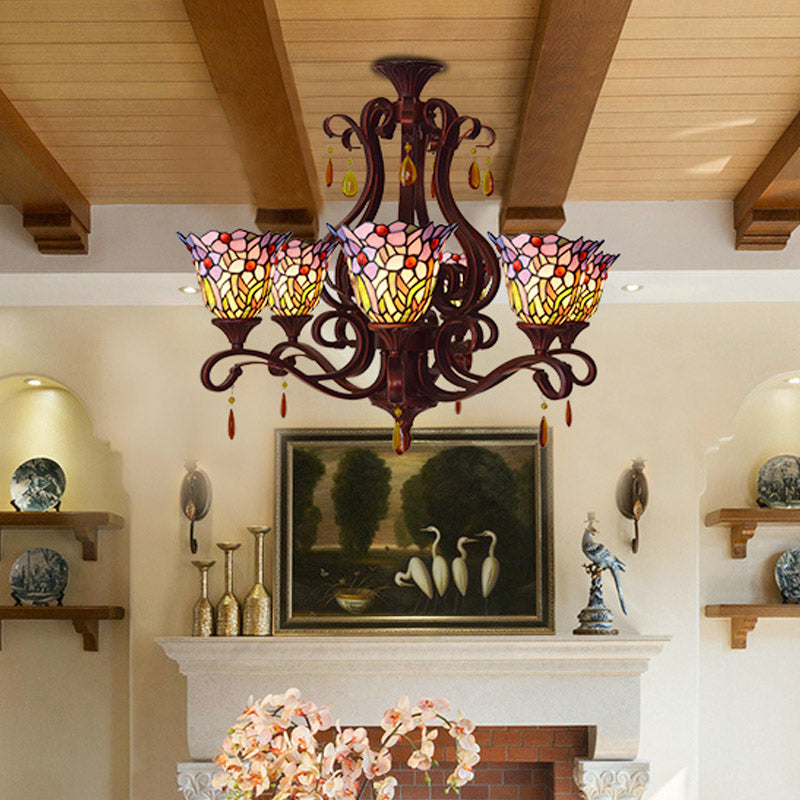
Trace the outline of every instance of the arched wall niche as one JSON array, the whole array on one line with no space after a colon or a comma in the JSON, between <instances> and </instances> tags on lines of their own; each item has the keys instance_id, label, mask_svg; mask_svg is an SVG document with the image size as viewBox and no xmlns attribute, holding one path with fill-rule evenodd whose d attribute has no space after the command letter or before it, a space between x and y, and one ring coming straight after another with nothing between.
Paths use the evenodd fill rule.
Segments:
<instances>
[{"instance_id":1,"label":"arched wall niche","mask_svg":"<svg viewBox=\"0 0 800 800\"><path fill-rule=\"evenodd\" d=\"M796 704L785 699L797 697L796 666L800 657L800 619L761 619L748 637L747 650L732 650L729 620L703 618L703 608L710 604L773 604L782 602L774 577L775 564L782 551L800 545L800 526L780 525L759 526L747 546L747 558L732 559L728 527L704 527L704 515L717 508L756 508L756 480L758 469L768 458L781 453L800 454L800 384L788 382L800 374L799 370L778 374L759 384L743 399L733 421L733 433L708 450L705 461L706 488L700 499L698 526L699 550L700 643L699 682L700 797L780 796L783 787L800 782L800 762L793 758L793 743L800 734ZM730 769L730 761L716 757L719 752L740 754L748 770ZM780 770L762 769L756 765L781 764Z\"/></svg>"},{"instance_id":2,"label":"arched wall niche","mask_svg":"<svg viewBox=\"0 0 800 800\"><path fill-rule=\"evenodd\" d=\"M129 791L129 656L128 621L100 622L99 652L86 652L69 621L4 621L0 657L0 748L4 765L0 773L0 797L57 796L62 800L82 800L86 797L127 798ZM67 479L61 507L62 511L109 511L128 519L129 502L122 483L122 457L95 436L90 416L82 401L64 384L45 375L24 374L0 377L0 510L12 511L9 483L15 468L30 457L47 456L61 464ZM0 557L0 605L11 605L8 575L14 560L31 547L48 547L62 554L69 564L69 581L64 599L64 605L120 605L129 611L130 567L128 524L121 530L100 530L97 561L83 561L81 545L71 533L32 528L3 530ZM44 746L46 755L35 752ZM32 378L41 385L29 385Z\"/></svg>"},{"instance_id":3,"label":"arched wall niche","mask_svg":"<svg viewBox=\"0 0 800 800\"><path fill-rule=\"evenodd\" d=\"M780 453L794 453L800 455L800 368L796 371L776 375L758 385L745 397L735 416L733 433L709 451L706 460L706 487L703 498L703 508L756 506L756 479L759 467L769 458Z\"/></svg>"}]
</instances>

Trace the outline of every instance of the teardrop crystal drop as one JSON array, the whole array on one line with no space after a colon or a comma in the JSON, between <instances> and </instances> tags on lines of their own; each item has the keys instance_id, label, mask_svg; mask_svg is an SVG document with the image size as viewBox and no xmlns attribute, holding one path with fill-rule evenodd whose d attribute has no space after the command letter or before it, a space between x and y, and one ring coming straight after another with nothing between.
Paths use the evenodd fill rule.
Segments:
<instances>
[{"instance_id":1,"label":"teardrop crystal drop","mask_svg":"<svg viewBox=\"0 0 800 800\"><path fill-rule=\"evenodd\" d=\"M417 170L409 155L407 154L401 163L399 174L399 180L401 185L405 187L413 186L417 179Z\"/></svg>"},{"instance_id":2,"label":"teardrop crystal drop","mask_svg":"<svg viewBox=\"0 0 800 800\"><path fill-rule=\"evenodd\" d=\"M456 401L455 406L455 411L457 415L461 413L461 401Z\"/></svg>"},{"instance_id":3,"label":"teardrop crystal drop","mask_svg":"<svg viewBox=\"0 0 800 800\"><path fill-rule=\"evenodd\" d=\"M235 420L233 408L229 409L228 422L228 433L229 439L233 440L235 436Z\"/></svg>"},{"instance_id":4,"label":"teardrop crystal drop","mask_svg":"<svg viewBox=\"0 0 800 800\"><path fill-rule=\"evenodd\" d=\"M487 197L492 195L494 191L494 179L491 170L487 168L484 174L482 185L483 192Z\"/></svg>"},{"instance_id":5,"label":"teardrop crystal drop","mask_svg":"<svg viewBox=\"0 0 800 800\"><path fill-rule=\"evenodd\" d=\"M473 189L478 189L481 184L480 169L476 161L474 159L470 166L468 176L469 187Z\"/></svg>"},{"instance_id":6,"label":"teardrop crystal drop","mask_svg":"<svg viewBox=\"0 0 800 800\"><path fill-rule=\"evenodd\" d=\"M281 397L280 412L281 418L285 418L287 410L287 404L286 395L284 391Z\"/></svg>"},{"instance_id":7,"label":"teardrop crystal drop","mask_svg":"<svg viewBox=\"0 0 800 800\"><path fill-rule=\"evenodd\" d=\"M325 170L325 183L326 187L331 187L333 180L333 165L331 159L328 159L327 164Z\"/></svg>"},{"instance_id":8,"label":"teardrop crystal drop","mask_svg":"<svg viewBox=\"0 0 800 800\"><path fill-rule=\"evenodd\" d=\"M565 417L566 425L569 427L572 423L572 413L571 404L568 399L566 405Z\"/></svg>"},{"instance_id":9,"label":"teardrop crystal drop","mask_svg":"<svg viewBox=\"0 0 800 800\"><path fill-rule=\"evenodd\" d=\"M342 193L347 197L352 197L358 192L358 186L357 179L352 170L348 170L344 177L342 185Z\"/></svg>"},{"instance_id":10,"label":"teardrop crystal drop","mask_svg":"<svg viewBox=\"0 0 800 800\"><path fill-rule=\"evenodd\" d=\"M398 419L395 423L393 434L393 448L396 454L401 455L406 452L410 444L410 433L403 428Z\"/></svg>"},{"instance_id":11,"label":"teardrop crystal drop","mask_svg":"<svg viewBox=\"0 0 800 800\"><path fill-rule=\"evenodd\" d=\"M548 424L545 416L543 415L540 422L539 431L539 444L542 448L546 447L548 441L548 437L549 433Z\"/></svg>"}]
</instances>

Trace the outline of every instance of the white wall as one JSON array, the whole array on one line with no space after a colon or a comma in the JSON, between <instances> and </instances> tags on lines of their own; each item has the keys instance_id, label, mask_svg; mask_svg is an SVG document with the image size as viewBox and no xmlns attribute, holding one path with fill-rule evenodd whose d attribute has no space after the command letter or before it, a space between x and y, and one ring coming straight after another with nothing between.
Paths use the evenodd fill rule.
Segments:
<instances>
[{"instance_id":1,"label":"white wall","mask_svg":"<svg viewBox=\"0 0 800 800\"><path fill-rule=\"evenodd\" d=\"M764 562L794 539L791 530L755 537L746 562L730 561L724 531L702 528L702 513L718 504L746 504L741 475L760 454L746 447L721 470L722 454L705 458L705 452L733 432L737 410L754 387L776 374L800 369L796 302L689 304L650 305L640 295L624 306L610 290L591 326L578 341L598 360L599 378L572 398L575 422L568 431L562 423L563 403L552 404L548 412L554 431L557 630L566 636L574 627L588 591L579 545L586 511L598 511L601 537L628 565L624 586L630 615L616 618L622 631L673 635L673 640L644 677L642 755L654 763L653 799L668 800L794 796L798 776L790 769L762 769L750 752L769 754L769 765L793 758L800 727L792 656L800 645L800 625L786 620L759 623L747 651L730 652L726 622L700 620L704 603L754 599L771 588ZM188 634L197 585L177 496L186 460L195 460L211 477L214 493L210 517L197 525L201 558L218 558L215 540L238 539L237 588L243 594L252 579L250 524L273 524L274 429L278 427L385 426L388 450L391 419L367 403L332 402L290 380L288 418L279 418L280 384L263 369L247 372L236 388L237 439L226 438L227 398L203 390L198 375L202 360L225 342L197 302L181 307L0 307L0 376L36 372L62 381L86 403L96 438L107 441L122 463L121 484L128 496L130 674L131 782L133 800L174 800L174 763L186 758L184 680L153 641L156 636ZM11 243L0 255L0 271L17 286L34 283L27 270L87 270L88 284L138 260L142 274L164 259L161 268L190 277L190 269L172 231L198 225L196 209L136 211L109 208L96 213L92 261L36 257L14 214L0 214L0 238ZM604 205L596 221L586 203L569 215L586 220L585 232L606 235L614 250L632 249L615 267L657 269L696 265L712 271L725 267L721 245L710 246L702 230L724 235L720 208L655 209L668 204ZM461 417L445 406L421 415L420 426L537 426L540 400L528 378L520 375L487 395L465 402ZM646 459L652 501L642 521L642 547L635 557L630 551L631 523L618 514L614 501L617 479L637 455ZM53 648L78 646L74 632L53 624L44 643L27 627L8 624L0 664L0 685L5 689L23 647L30 659ZM527 344L503 303L491 307L501 325L501 341L489 361L525 353ZM665 214L676 231L676 220L701 216L706 222L676 264L671 237L663 235ZM4 696L0 729L9 736L8 719L28 714L53 687L45 684L37 696ZM228 209L220 218L212 208L205 216L246 225L248 209ZM111 718L120 693L104 688L99 711ZM0 797L19 793L0 764ZM59 751L53 763L66 773L76 764L68 751ZM211 597L221 593L220 565L211 572ZM797 247L778 258L776 273L787 271ZM265 321L252 343L267 343L272 323ZM100 782L107 767L97 761L90 781ZM76 737L74 753L92 749L88 739ZM763 259L735 264L751 271L761 270ZM607 230L616 209L626 224ZM55 724L72 731L70 720L61 714Z\"/></svg>"},{"instance_id":2,"label":"white wall","mask_svg":"<svg viewBox=\"0 0 800 800\"><path fill-rule=\"evenodd\" d=\"M560 421L561 403L548 411L555 429L556 574L557 632L570 632L588 591L578 542L587 509L598 511L602 539L630 565L624 583L630 616L618 620L625 631L672 634L674 639L644 677L642 756L653 760L655 799L698 797L696 761L700 749L718 774L736 764L739 792L704 786L703 799L791 795L796 784L779 770L751 775L765 791L743 791L750 778L742 742L720 750L699 740L698 711L700 593L698 542L716 541L717 534L700 529L700 498L704 484L704 451L731 430L736 409L751 388L770 376L800 367L795 342L774 332L791 329L798 310L792 305L618 307L601 309L582 342L597 359L600 374L594 385L574 394L574 424L568 431ZM197 584L186 542L186 526L178 506L178 490L186 459L196 459L213 480L214 498L210 518L197 526L201 557L216 557L214 540L242 540L236 585L243 591L252 578L248 524L273 522L273 428L280 426L385 426L389 438L390 417L364 403L328 402L291 380L288 418L278 417L279 383L264 370L246 374L236 392L237 439L226 438L227 399L201 389L197 373L203 358L223 343L202 309L4 309L0 314L0 375L31 371L52 376L74 389L90 410L96 434L122 455L124 486L130 497L132 786L135 800L174 799L174 764L185 757L183 680L153 641L156 636L188 633ZM800 628L785 622L770 645L768 630L757 632L748 651L732 654L721 646L719 656L761 670L761 687L781 686L763 705L748 708L747 721L756 739L773 735L775 709L793 707L785 662L763 657L764 650L788 652L800 644ZM529 380L520 376L484 397L467 402L459 418L447 407L423 415L422 426L537 425L540 404ZM646 458L652 501L642 521L642 547L636 557L627 548L631 525L617 513L613 497L618 477L636 455ZM513 355L525 345L507 313L496 357ZM796 718L787 713L781 728L781 744L788 759L798 734ZM714 679L735 697L742 687L722 670ZM212 572L212 596L221 593L221 569ZM723 543L718 546L721 568L730 568ZM723 622L707 622L717 627L720 641L728 635ZM766 337L772 345L754 349L753 340ZM7 667L0 653L0 680ZM72 632L53 633L71 641Z\"/></svg>"}]
</instances>

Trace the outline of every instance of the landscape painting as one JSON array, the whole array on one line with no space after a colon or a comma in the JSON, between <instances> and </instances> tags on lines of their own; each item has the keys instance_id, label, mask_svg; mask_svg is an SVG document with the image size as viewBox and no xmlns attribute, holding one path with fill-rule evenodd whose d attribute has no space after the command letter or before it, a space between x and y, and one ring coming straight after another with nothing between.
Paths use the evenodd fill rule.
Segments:
<instances>
[{"instance_id":1,"label":"landscape painting","mask_svg":"<svg viewBox=\"0 0 800 800\"><path fill-rule=\"evenodd\" d=\"M535 430L453 429L414 431L413 445L403 456L393 453L391 431L354 429L310 430L277 430L278 519L274 576L277 633L319 632L498 632L553 633L552 512L550 449L540 447Z\"/></svg>"}]
</instances>

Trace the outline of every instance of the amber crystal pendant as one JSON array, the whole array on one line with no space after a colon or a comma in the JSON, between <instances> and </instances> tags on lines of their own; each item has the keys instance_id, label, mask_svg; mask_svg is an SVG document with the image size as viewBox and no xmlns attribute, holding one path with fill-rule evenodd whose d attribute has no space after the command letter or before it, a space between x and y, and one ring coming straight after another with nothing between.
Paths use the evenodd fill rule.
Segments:
<instances>
[{"instance_id":1,"label":"amber crystal pendant","mask_svg":"<svg viewBox=\"0 0 800 800\"><path fill-rule=\"evenodd\" d=\"M351 168L352 160L348 160L348 169L344 177L342 185L342 193L347 197L351 197L355 196L358 190L358 183L355 175Z\"/></svg>"},{"instance_id":2,"label":"amber crystal pendant","mask_svg":"<svg viewBox=\"0 0 800 800\"><path fill-rule=\"evenodd\" d=\"M487 167L484 173L482 184L482 190L484 195L488 197L494 193L495 184L494 181L493 174L490 168L491 158L487 158Z\"/></svg>"},{"instance_id":3,"label":"amber crystal pendant","mask_svg":"<svg viewBox=\"0 0 800 800\"><path fill-rule=\"evenodd\" d=\"M417 170L410 156L411 144L406 142L405 147L405 156L401 163L399 174L399 180L401 185L405 187L413 186L417 179Z\"/></svg>"},{"instance_id":4,"label":"amber crystal pendant","mask_svg":"<svg viewBox=\"0 0 800 800\"><path fill-rule=\"evenodd\" d=\"M565 420L567 427L571 426L572 422L572 413L571 404L569 400L567 400L565 414Z\"/></svg>"},{"instance_id":5,"label":"amber crystal pendant","mask_svg":"<svg viewBox=\"0 0 800 800\"><path fill-rule=\"evenodd\" d=\"M539 431L539 443L540 447L544 448L547 444L549 435L549 430L547 421L545 415L543 415L540 422Z\"/></svg>"},{"instance_id":6,"label":"amber crystal pendant","mask_svg":"<svg viewBox=\"0 0 800 800\"><path fill-rule=\"evenodd\" d=\"M285 418L287 411L287 404L286 393L285 391L288 385L285 379L282 383L282 391L280 407L280 414L282 418Z\"/></svg>"},{"instance_id":7,"label":"amber crystal pendant","mask_svg":"<svg viewBox=\"0 0 800 800\"><path fill-rule=\"evenodd\" d=\"M468 177L468 181L470 188L476 190L480 187L481 183L480 169L474 157L476 149L472 147L473 160L469 168Z\"/></svg>"},{"instance_id":8,"label":"amber crystal pendant","mask_svg":"<svg viewBox=\"0 0 800 800\"><path fill-rule=\"evenodd\" d=\"M229 403L231 406L229 410L228 421L228 433L229 439L233 440L235 436L235 419L233 406L235 399L232 394L229 398Z\"/></svg>"},{"instance_id":9,"label":"amber crystal pendant","mask_svg":"<svg viewBox=\"0 0 800 800\"><path fill-rule=\"evenodd\" d=\"M331 156L333 149L329 147L328 149L329 157L326 165L324 178L326 187L331 187L333 180L333 166Z\"/></svg>"}]
</instances>

